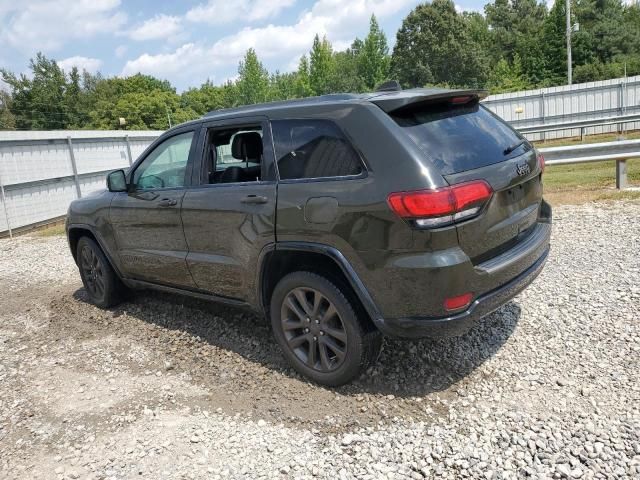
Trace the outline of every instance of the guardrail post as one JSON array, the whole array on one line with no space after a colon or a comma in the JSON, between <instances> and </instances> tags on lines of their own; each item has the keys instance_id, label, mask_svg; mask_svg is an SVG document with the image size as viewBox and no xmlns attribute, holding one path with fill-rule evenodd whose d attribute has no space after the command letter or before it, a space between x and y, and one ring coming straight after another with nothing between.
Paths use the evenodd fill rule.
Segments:
<instances>
[{"instance_id":1,"label":"guardrail post","mask_svg":"<svg viewBox=\"0 0 640 480\"><path fill-rule=\"evenodd\" d=\"M545 120L545 116L546 112L545 103L544 89L541 89L540 94L540 107L542 124L544 125L546 123ZM546 134L545 132L541 132L541 141L544 142L546 141Z\"/></svg>"},{"instance_id":2,"label":"guardrail post","mask_svg":"<svg viewBox=\"0 0 640 480\"><path fill-rule=\"evenodd\" d=\"M129 135L125 135L125 141L127 150L128 160L130 167L132 164L132 157L129 139Z\"/></svg>"},{"instance_id":3,"label":"guardrail post","mask_svg":"<svg viewBox=\"0 0 640 480\"><path fill-rule=\"evenodd\" d=\"M12 238L12 230L9 217L7 203L5 193L4 185L0 176L0 192L2 200L5 217L9 234L10 238Z\"/></svg>"},{"instance_id":4,"label":"guardrail post","mask_svg":"<svg viewBox=\"0 0 640 480\"><path fill-rule=\"evenodd\" d=\"M585 141L584 140L585 132L585 127L581 127L580 130L580 134L581 142Z\"/></svg>"},{"instance_id":5,"label":"guardrail post","mask_svg":"<svg viewBox=\"0 0 640 480\"><path fill-rule=\"evenodd\" d=\"M78 175L76 163L73 148L72 141L70 136L68 136L67 141L72 169L73 172L75 185L77 194L77 198L81 198L81 190Z\"/></svg>"},{"instance_id":6,"label":"guardrail post","mask_svg":"<svg viewBox=\"0 0 640 480\"><path fill-rule=\"evenodd\" d=\"M616 160L616 189L623 189L627 187L627 166L626 159L621 160Z\"/></svg>"}]
</instances>

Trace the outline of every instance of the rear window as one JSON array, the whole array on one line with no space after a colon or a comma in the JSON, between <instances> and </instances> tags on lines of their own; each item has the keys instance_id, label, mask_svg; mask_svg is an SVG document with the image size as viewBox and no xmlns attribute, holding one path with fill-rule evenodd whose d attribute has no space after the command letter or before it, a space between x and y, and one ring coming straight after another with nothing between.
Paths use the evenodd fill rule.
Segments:
<instances>
[{"instance_id":1,"label":"rear window","mask_svg":"<svg viewBox=\"0 0 640 480\"><path fill-rule=\"evenodd\" d=\"M505 154L505 150L519 143L523 138L504 122L478 103L456 106L447 102L427 105L417 109L397 114L391 113L392 117L437 166L444 175L456 173L501 162L522 154L531 147L526 143Z\"/></svg>"},{"instance_id":2,"label":"rear window","mask_svg":"<svg viewBox=\"0 0 640 480\"><path fill-rule=\"evenodd\" d=\"M272 122L273 137L280 179L300 179L338 177L357 175L363 172L362 162L354 149L339 129L333 122L326 120L277 120Z\"/></svg>"}]
</instances>

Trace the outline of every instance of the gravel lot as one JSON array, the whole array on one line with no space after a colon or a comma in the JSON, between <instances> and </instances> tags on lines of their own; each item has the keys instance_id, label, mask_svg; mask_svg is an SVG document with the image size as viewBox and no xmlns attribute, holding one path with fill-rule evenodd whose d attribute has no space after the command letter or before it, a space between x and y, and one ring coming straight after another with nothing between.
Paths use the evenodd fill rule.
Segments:
<instances>
[{"instance_id":1,"label":"gravel lot","mask_svg":"<svg viewBox=\"0 0 640 480\"><path fill-rule=\"evenodd\" d=\"M88 304L63 237L24 237L0 243L0 478L105 479L146 478L363 478L640 478L640 202L556 208L552 255L543 273L529 289L460 338L410 342L386 341L379 363L353 385L330 391L305 382L285 365L266 325L252 314L189 299L148 293L137 295L117 309L104 312Z\"/></svg>"}]
</instances>

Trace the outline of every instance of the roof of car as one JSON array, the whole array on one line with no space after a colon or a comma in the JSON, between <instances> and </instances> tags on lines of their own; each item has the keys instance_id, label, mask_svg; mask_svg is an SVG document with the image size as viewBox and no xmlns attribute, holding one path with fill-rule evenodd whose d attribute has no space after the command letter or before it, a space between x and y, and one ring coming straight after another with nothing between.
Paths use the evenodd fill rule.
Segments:
<instances>
[{"instance_id":1,"label":"roof of car","mask_svg":"<svg viewBox=\"0 0 640 480\"><path fill-rule=\"evenodd\" d=\"M387 112L399 109L411 103L431 99L461 95L473 95L481 99L487 95L487 91L479 90L459 90L439 88L416 88L407 90L374 92L358 94L348 93L331 94L319 96L249 105L211 111L204 115L203 119L214 119L218 117L227 117L237 114L262 114L273 110L300 107L324 106L333 104L340 105L347 103L373 102Z\"/></svg>"}]
</instances>

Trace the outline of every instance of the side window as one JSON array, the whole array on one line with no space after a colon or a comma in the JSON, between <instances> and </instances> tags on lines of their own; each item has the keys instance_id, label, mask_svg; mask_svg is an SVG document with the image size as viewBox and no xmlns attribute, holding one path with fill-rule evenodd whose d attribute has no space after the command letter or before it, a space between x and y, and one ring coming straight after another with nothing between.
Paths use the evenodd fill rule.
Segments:
<instances>
[{"instance_id":1,"label":"side window","mask_svg":"<svg viewBox=\"0 0 640 480\"><path fill-rule=\"evenodd\" d=\"M154 149L137 168L134 173L133 182L139 190L162 188L168 188L183 187L185 183L185 173L194 132L187 132L172 137L163 142Z\"/></svg>"},{"instance_id":2,"label":"side window","mask_svg":"<svg viewBox=\"0 0 640 480\"><path fill-rule=\"evenodd\" d=\"M260 181L262 176L263 148L263 134L261 125L249 125L245 126L220 129L209 129L205 151L205 163L206 169L204 183L212 184L225 183L240 183L256 181Z\"/></svg>"},{"instance_id":3,"label":"side window","mask_svg":"<svg viewBox=\"0 0 640 480\"><path fill-rule=\"evenodd\" d=\"M275 149L280 179L293 179L339 177L360 174L363 170L363 165L357 153L339 129L333 122L326 120L277 120L272 122L272 127Z\"/></svg>"}]
</instances>

